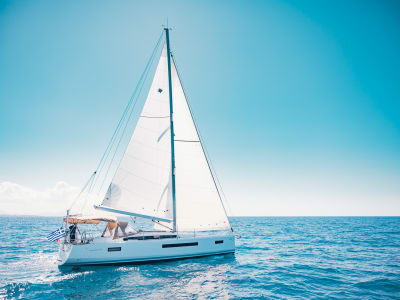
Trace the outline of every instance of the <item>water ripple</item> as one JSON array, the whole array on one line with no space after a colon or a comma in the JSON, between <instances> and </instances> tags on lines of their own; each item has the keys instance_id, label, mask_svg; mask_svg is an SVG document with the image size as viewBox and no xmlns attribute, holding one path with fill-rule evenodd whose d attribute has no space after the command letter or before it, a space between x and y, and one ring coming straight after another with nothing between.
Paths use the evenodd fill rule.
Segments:
<instances>
[{"instance_id":1,"label":"water ripple","mask_svg":"<svg viewBox=\"0 0 400 300\"><path fill-rule=\"evenodd\" d=\"M359 218L355 217L329 218L232 218L232 224L243 238L237 240L237 254L135 266L83 267L77 270L61 271L57 268L56 261L57 244L45 241L45 235L59 226L59 218L17 217L0 217L0 298L59 299L94 298L127 298L156 299L168 297L179 299L205 298L216 299L297 299L389 299L400 298L400 218Z\"/></svg>"}]
</instances>

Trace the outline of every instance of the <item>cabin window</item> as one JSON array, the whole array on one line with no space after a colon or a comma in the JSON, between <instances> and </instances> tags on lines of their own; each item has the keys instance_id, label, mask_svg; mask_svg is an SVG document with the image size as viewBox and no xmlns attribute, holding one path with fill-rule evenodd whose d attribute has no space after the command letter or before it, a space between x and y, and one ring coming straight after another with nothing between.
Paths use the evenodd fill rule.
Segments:
<instances>
[{"instance_id":1,"label":"cabin window","mask_svg":"<svg viewBox=\"0 0 400 300\"><path fill-rule=\"evenodd\" d=\"M163 244L162 247L163 248L181 247L192 246L198 246L198 242L193 242L189 243L181 243L167 244Z\"/></svg>"},{"instance_id":2,"label":"cabin window","mask_svg":"<svg viewBox=\"0 0 400 300\"><path fill-rule=\"evenodd\" d=\"M217 240L216 239L215 244L222 244L223 242L223 240Z\"/></svg>"},{"instance_id":3,"label":"cabin window","mask_svg":"<svg viewBox=\"0 0 400 300\"><path fill-rule=\"evenodd\" d=\"M176 238L176 235L159 235L155 236L139 236L127 237L123 238L124 241L131 240L140 240L157 239L175 238Z\"/></svg>"},{"instance_id":4,"label":"cabin window","mask_svg":"<svg viewBox=\"0 0 400 300\"><path fill-rule=\"evenodd\" d=\"M110 247L112 248L108 248L108 252L121 251L121 247Z\"/></svg>"}]
</instances>

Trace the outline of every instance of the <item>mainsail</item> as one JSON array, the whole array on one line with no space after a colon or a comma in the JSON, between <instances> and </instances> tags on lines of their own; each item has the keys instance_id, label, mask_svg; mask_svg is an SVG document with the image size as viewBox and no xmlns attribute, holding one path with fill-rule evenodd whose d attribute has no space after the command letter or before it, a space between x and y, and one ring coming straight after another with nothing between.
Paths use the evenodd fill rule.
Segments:
<instances>
[{"instance_id":1,"label":"mainsail","mask_svg":"<svg viewBox=\"0 0 400 300\"><path fill-rule=\"evenodd\" d=\"M102 207L149 217L170 228L173 217L171 184L172 172L170 113L167 50L164 46L147 98L135 129L128 146L100 208ZM204 152L174 63L171 58L171 71L175 156L175 179L176 229L180 231L230 229L227 217Z\"/></svg>"},{"instance_id":2,"label":"mainsail","mask_svg":"<svg viewBox=\"0 0 400 300\"><path fill-rule=\"evenodd\" d=\"M169 175L171 168L170 133L169 126L169 108L168 85L167 62L166 48L164 47L146 100L133 134L113 179L109 187L102 204L104 206L148 216L155 216L166 217L171 220L173 215L157 210L160 201L162 203L164 197L168 196Z\"/></svg>"}]
</instances>

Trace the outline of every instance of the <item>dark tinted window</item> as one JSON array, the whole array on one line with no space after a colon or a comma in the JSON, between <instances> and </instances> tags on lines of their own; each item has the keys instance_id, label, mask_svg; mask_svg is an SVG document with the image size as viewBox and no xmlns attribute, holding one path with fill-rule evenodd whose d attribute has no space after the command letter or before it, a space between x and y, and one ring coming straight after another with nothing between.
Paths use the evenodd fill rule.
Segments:
<instances>
[{"instance_id":1,"label":"dark tinted window","mask_svg":"<svg viewBox=\"0 0 400 300\"><path fill-rule=\"evenodd\" d=\"M108 248L108 252L119 251L121 251L121 247L111 247L113 248Z\"/></svg>"},{"instance_id":2,"label":"dark tinted window","mask_svg":"<svg viewBox=\"0 0 400 300\"><path fill-rule=\"evenodd\" d=\"M141 240L158 239L175 238L176 238L176 235L155 235L153 236L137 236L127 237L123 238L124 241L131 240Z\"/></svg>"},{"instance_id":3,"label":"dark tinted window","mask_svg":"<svg viewBox=\"0 0 400 300\"><path fill-rule=\"evenodd\" d=\"M198 246L198 242L193 242L189 243L183 243L167 244L163 244L162 247L163 248L181 247L192 246Z\"/></svg>"}]
</instances>

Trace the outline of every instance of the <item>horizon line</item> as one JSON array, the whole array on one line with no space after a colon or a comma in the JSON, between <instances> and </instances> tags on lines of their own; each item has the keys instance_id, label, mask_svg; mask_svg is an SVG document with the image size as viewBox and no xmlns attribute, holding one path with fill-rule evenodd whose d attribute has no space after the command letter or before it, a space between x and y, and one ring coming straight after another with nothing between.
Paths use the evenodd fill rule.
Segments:
<instances>
[{"instance_id":1,"label":"horizon line","mask_svg":"<svg viewBox=\"0 0 400 300\"><path fill-rule=\"evenodd\" d=\"M288 218L292 217L295 218L306 217L311 218L315 217L316 218L321 217L325 218L334 217L400 217L400 215L239 215L235 215L233 216L229 216L227 217L242 218L250 217L253 218L268 218L275 217L280 218ZM40 215L18 214L0 214L0 217L44 217L53 218L64 217L64 215Z\"/></svg>"}]
</instances>

